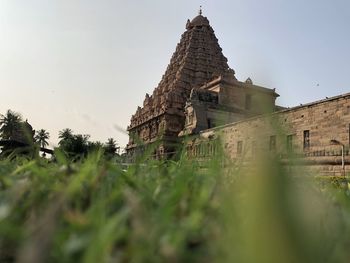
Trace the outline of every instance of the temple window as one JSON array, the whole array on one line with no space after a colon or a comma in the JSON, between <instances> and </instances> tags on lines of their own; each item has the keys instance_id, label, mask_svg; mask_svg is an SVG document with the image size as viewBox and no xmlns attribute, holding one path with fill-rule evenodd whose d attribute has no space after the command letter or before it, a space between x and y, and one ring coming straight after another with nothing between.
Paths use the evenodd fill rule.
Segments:
<instances>
[{"instance_id":1,"label":"temple window","mask_svg":"<svg viewBox=\"0 0 350 263\"><path fill-rule=\"evenodd\" d=\"M157 133L157 127L158 126L155 125L151 126L151 133L152 135L156 135Z\"/></svg>"},{"instance_id":2,"label":"temple window","mask_svg":"<svg viewBox=\"0 0 350 263\"><path fill-rule=\"evenodd\" d=\"M310 131L308 130L304 130L303 135L303 146L304 150L305 150L309 149L310 145Z\"/></svg>"},{"instance_id":3,"label":"temple window","mask_svg":"<svg viewBox=\"0 0 350 263\"><path fill-rule=\"evenodd\" d=\"M241 155L242 154L243 146L243 142L242 141L238 141L237 146L237 155Z\"/></svg>"},{"instance_id":4,"label":"temple window","mask_svg":"<svg viewBox=\"0 0 350 263\"><path fill-rule=\"evenodd\" d=\"M287 148L287 152L291 152L293 149L293 135L287 135L287 139L286 144Z\"/></svg>"},{"instance_id":5,"label":"temple window","mask_svg":"<svg viewBox=\"0 0 350 263\"><path fill-rule=\"evenodd\" d=\"M274 135L272 136L270 136L269 150L272 151L274 151L276 148L276 136Z\"/></svg>"},{"instance_id":6,"label":"temple window","mask_svg":"<svg viewBox=\"0 0 350 263\"><path fill-rule=\"evenodd\" d=\"M208 118L207 121L207 125L208 129L212 128L212 123L211 119Z\"/></svg>"}]
</instances>

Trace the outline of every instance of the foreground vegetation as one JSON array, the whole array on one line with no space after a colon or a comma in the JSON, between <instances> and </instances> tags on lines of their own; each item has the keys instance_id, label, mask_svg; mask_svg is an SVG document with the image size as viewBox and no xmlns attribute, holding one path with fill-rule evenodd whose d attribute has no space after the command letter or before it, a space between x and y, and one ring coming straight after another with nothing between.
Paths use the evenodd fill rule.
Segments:
<instances>
[{"instance_id":1,"label":"foreground vegetation","mask_svg":"<svg viewBox=\"0 0 350 263\"><path fill-rule=\"evenodd\" d=\"M236 164L222 168L222 157L214 158L204 165L188 160L184 153L177 162L147 161L143 158L126 170L99 152L89 155L86 160L70 163L63 154L56 152L56 162L50 162L42 158L34 160L4 160L0 162L0 262L198 262L350 262L350 205L349 188L346 178L335 178L331 183L323 178L305 177L302 170L291 175L277 160L265 160L254 168L247 170Z\"/></svg>"}]
</instances>

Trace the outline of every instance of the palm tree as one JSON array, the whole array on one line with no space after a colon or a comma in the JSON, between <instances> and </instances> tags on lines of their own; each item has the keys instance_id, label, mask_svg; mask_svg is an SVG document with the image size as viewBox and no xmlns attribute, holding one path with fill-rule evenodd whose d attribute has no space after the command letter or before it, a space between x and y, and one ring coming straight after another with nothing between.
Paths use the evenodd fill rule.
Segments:
<instances>
[{"instance_id":1,"label":"palm tree","mask_svg":"<svg viewBox=\"0 0 350 263\"><path fill-rule=\"evenodd\" d=\"M74 134L73 133L71 129L67 128L62 130L59 133L59 138L60 140L58 144L59 144L59 148L64 151L67 155L67 157L75 158L76 157L83 157L87 155L89 149L89 145L91 144L89 141L90 135Z\"/></svg>"},{"instance_id":2,"label":"palm tree","mask_svg":"<svg viewBox=\"0 0 350 263\"><path fill-rule=\"evenodd\" d=\"M92 142L89 141L87 145L89 153L90 152L96 151L102 149L103 147L104 146L102 142L98 141Z\"/></svg>"},{"instance_id":3,"label":"palm tree","mask_svg":"<svg viewBox=\"0 0 350 263\"><path fill-rule=\"evenodd\" d=\"M49 133L46 130L42 129L38 131L37 131L35 136L35 140L38 144L39 142L40 147L45 148L49 144L47 140L48 140L50 136L49 137Z\"/></svg>"},{"instance_id":4,"label":"palm tree","mask_svg":"<svg viewBox=\"0 0 350 263\"><path fill-rule=\"evenodd\" d=\"M78 134L77 135L73 135L73 139L69 140L67 145L66 146L65 151L69 153L70 155L75 156L85 157L88 153L88 148L90 135L86 135Z\"/></svg>"},{"instance_id":5,"label":"palm tree","mask_svg":"<svg viewBox=\"0 0 350 263\"><path fill-rule=\"evenodd\" d=\"M105 151L106 153L114 155L115 154L118 149L119 151L119 147L117 147L117 143L113 138L109 138L107 141L107 143L105 145Z\"/></svg>"},{"instance_id":6,"label":"palm tree","mask_svg":"<svg viewBox=\"0 0 350 263\"><path fill-rule=\"evenodd\" d=\"M22 121L22 118L20 114L10 110L8 110L5 115L0 114L0 135L2 139L11 139L14 134L20 129Z\"/></svg>"},{"instance_id":7,"label":"palm tree","mask_svg":"<svg viewBox=\"0 0 350 263\"><path fill-rule=\"evenodd\" d=\"M59 136L58 138L60 139L59 144L61 146L67 143L67 141L69 141L73 139L74 135L73 136L73 131L69 128L65 128L67 129L64 129L60 131L59 132Z\"/></svg>"}]
</instances>

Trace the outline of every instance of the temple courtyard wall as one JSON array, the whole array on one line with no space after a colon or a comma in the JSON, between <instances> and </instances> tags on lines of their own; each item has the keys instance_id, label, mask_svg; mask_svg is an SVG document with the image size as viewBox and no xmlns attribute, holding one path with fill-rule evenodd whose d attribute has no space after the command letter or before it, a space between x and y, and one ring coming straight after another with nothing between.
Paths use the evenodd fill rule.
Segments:
<instances>
[{"instance_id":1,"label":"temple courtyard wall","mask_svg":"<svg viewBox=\"0 0 350 263\"><path fill-rule=\"evenodd\" d=\"M321 175L340 175L350 172L350 158L349 154L350 136L350 93L343 95L287 109L271 114L256 117L226 125L202 131L187 144L187 148L189 155L198 158L204 158L209 157L217 152L215 148L215 141L220 137L221 145L231 161L241 161L245 163L252 163L258 154L276 154L288 163L293 158L293 166L300 165L314 171L317 171Z\"/></svg>"}]
</instances>

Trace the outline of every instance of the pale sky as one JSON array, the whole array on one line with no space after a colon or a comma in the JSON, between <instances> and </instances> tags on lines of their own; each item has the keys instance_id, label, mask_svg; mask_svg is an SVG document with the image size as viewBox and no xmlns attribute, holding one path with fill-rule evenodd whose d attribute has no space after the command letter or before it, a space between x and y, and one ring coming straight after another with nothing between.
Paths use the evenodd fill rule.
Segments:
<instances>
[{"instance_id":1,"label":"pale sky","mask_svg":"<svg viewBox=\"0 0 350 263\"><path fill-rule=\"evenodd\" d=\"M213 0L191 1L143 0L0 0L0 114L9 109L19 112L29 121L36 130L43 128L51 133L50 144L57 144L58 131L64 128L70 128L77 133L90 134L92 139L104 142L110 137L115 138L123 148L127 142L127 136L119 131L116 126L126 128L131 116L142 103L146 92L150 94L160 81L185 28L186 21L196 16L200 5L203 5L203 15L208 17L230 66L236 71L236 77L242 81L250 76L255 84L275 89L281 96L276 103L285 106L293 106L345 93L350 91L350 0Z\"/></svg>"}]
</instances>

